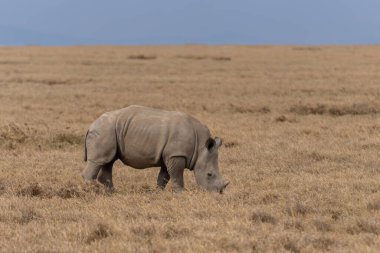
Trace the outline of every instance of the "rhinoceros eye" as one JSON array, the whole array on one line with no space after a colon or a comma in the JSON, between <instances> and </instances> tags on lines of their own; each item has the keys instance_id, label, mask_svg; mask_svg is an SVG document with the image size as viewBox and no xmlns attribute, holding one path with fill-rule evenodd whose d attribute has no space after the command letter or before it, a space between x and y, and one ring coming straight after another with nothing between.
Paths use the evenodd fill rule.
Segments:
<instances>
[{"instance_id":1,"label":"rhinoceros eye","mask_svg":"<svg viewBox=\"0 0 380 253\"><path fill-rule=\"evenodd\" d=\"M209 178L212 177L213 174L210 172L208 173L207 174L207 175Z\"/></svg>"}]
</instances>

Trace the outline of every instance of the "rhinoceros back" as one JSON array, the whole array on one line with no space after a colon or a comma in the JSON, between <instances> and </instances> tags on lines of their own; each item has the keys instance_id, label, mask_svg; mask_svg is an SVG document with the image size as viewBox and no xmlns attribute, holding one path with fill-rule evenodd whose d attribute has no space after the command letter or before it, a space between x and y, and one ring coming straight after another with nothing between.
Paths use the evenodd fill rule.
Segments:
<instances>
[{"instance_id":1,"label":"rhinoceros back","mask_svg":"<svg viewBox=\"0 0 380 253\"><path fill-rule=\"evenodd\" d=\"M119 158L127 165L137 168L143 168L161 166L164 160L173 156L182 156L188 159L193 153L195 144L194 141L194 131L189 117L183 113L159 110L140 106L130 106L122 110L117 120L116 126L119 154Z\"/></svg>"}]
</instances>

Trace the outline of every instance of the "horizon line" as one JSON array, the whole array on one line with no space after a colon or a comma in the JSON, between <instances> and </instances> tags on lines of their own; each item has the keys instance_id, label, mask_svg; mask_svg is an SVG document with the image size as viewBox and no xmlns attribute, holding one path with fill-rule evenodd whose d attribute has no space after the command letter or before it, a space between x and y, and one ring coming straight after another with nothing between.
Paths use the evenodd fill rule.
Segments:
<instances>
[{"instance_id":1,"label":"horizon line","mask_svg":"<svg viewBox=\"0 0 380 253\"><path fill-rule=\"evenodd\" d=\"M121 47L126 46L135 47L142 46L151 47L160 46L164 47L177 46L213 46L217 47L222 46L246 46L269 47L287 47L291 46L308 47L316 47L353 46L380 46L380 43L314 43L254 43L248 44L250 43L156 43L158 44L150 43L143 43L139 44L131 43L132 44L124 43L80 43L48 44L35 44L31 43L19 44L1 44L0 42L0 47L100 47L119 46Z\"/></svg>"}]
</instances>

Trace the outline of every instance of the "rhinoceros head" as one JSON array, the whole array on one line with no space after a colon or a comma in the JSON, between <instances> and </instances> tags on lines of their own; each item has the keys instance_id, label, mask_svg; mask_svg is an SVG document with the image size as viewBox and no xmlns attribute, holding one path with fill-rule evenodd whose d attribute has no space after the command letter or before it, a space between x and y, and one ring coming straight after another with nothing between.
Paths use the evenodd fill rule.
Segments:
<instances>
[{"instance_id":1,"label":"rhinoceros head","mask_svg":"<svg viewBox=\"0 0 380 253\"><path fill-rule=\"evenodd\" d=\"M219 172L218 159L218 149L222 144L222 140L217 137L214 139L210 138L206 141L205 146L201 148L198 152L198 157L195 165L194 170L195 177L197 182L200 186L208 191L216 191L222 193L229 183L229 181L225 181L222 177Z\"/></svg>"}]
</instances>

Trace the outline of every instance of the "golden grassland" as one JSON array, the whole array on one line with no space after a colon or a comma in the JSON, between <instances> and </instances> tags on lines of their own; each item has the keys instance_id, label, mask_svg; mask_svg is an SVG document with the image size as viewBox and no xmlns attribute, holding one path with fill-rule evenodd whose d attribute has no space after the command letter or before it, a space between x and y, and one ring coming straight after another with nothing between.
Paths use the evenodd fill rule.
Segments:
<instances>
[{"instance_id":1,"label":"golden grassland","mask_svg":"<svg viewBox=\"0 0 380 253\"><path fill-rule=\"evenodd\" d=\"M0 47L0 252L301 252L380 252L380 46L345 47L198 46L115 47ZM163 191L155 189L158 168L135 170L117 162L114 171L115 193L109 193L98 185L86 185L80 176L83 167L83 145L84 135L91 122L104 112L131 105L136 104L189 113L208 125L212 133L223 138L224 144L220 151L220 171L231 183L223 195L203 192L197 188L192 172L185 172L186 193L174 195L170 185Z\"/></svg>"}]
</instances>

